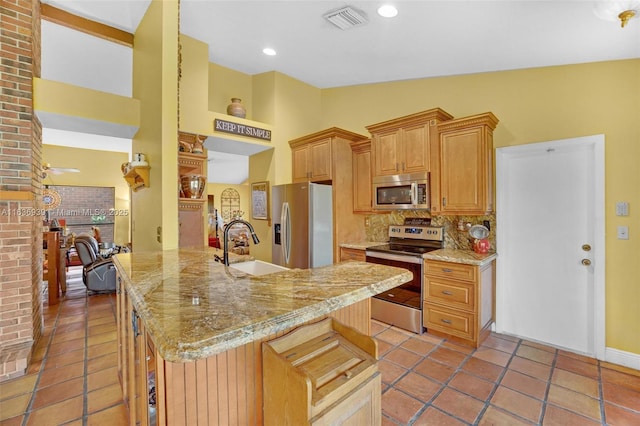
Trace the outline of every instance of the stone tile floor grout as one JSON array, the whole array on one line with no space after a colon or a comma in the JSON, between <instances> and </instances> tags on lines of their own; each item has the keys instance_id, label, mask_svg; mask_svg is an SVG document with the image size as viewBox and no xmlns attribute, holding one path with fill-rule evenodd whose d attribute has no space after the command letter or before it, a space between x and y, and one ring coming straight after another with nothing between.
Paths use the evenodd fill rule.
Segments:
<instances>
[{"instance_id":1,"label":"stone tile floor grout","mask_svg":"<svg viewBox=\"0 0 640 426\"><path fill-rule=\"evenodd\" d=\"M640 371L616 366L547 346L506 335L492 334L478 350L427 334L418 335L372 320L372 333L378 340L380 348L380 369L383 380L382 402L383 425L465 425L558 424L562 425L587 424L640 425ZM115 351L112 341L90 344L92 336L116 331L114 295L94 295L87 297L82 282L71 279L66 297L55 307L44 306L45 333L26 375L0 383L0 425L60 424L64 423L124 425L128 422L125 404L113 396L101 398L102 393L119 382L108 369L116 370L112 362L89 364L101 356L102 350ZM52 386L71 383L70 377L62 377L40 388L44 372L51 376L65 366L64 355L78 350L68 337L79 329L73 317L83 315L82 405L76 414L61 412L70 408L79 395L47 403L37 399L39 392L51 391ZM591 393L579 385L593 381L598 385ZM16 412L17 404L27 398L23 411ZM524 416L537 413L535 420ZM590 412L596 401L598 410ZM543 385L545 391L534 391Z\"/></svg>"}]
</instances>

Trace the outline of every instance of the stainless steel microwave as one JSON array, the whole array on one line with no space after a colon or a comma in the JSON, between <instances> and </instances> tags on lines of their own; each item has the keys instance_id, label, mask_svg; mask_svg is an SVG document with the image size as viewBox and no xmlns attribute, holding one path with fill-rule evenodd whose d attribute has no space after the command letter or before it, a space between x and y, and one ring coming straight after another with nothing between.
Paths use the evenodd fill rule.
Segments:
<instances>
[{"instance_id":1,"label":"stainless steel microwave","mask_svg":"<svg viewBox=\"0 0 640 426\"><path fill-rule=\"evenodd\" d=\"M416 173L410 174L383 176L373 177L373 205L374 209L381 210L419 209L430 209L429 177L428 173Z\"/></svg>"}]
</instances>

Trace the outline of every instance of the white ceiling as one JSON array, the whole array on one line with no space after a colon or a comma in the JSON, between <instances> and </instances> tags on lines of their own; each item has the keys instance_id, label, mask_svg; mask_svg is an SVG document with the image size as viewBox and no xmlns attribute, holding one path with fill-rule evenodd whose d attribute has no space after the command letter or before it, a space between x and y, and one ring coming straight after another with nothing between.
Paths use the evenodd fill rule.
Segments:
<instances>
[{"instance_id":1,"label":"white ceiling","mask_svg":"<svg viewBox=\"0 0 640 426\"><path fill-rule=\"evenodd\" d=\"M350 1L192 0L180 0L181 32L209 44L209 61L249 74L255 74L275 70L320 88L326 88L400 80L632 58L640 58L640 20L634 19L623 30L617 22L604 21L595 15L594 7L605 2L578 0L447 0ZM90 65L83 67L66 67L60 62L73 63L74 49L69 48L68 30L43 31L43 75L58 60L58 74L64 74L65 81L88 87L87 74L116 87L107 91L130 92L130 77L118 78L123 69L130 74L129 59L111 60L123 52L102 41L112 51L89 62L101 72L94 72ZM59 8L134 33L151 0L42 0ZM343 31L322 19L324 12L349 5L364 13L369 21L367 25ZM383 3L392 3L399 8L398 16L390 19L378 16L375 9ZM267 57L260 51L267 46L276 49L277 56ZM100 47L84 47L76 52L100 52ZM88 40L85 45L95 44L95 40Z\"/></svg>"},{"instance_id":2,"label":"white ceiling","mask_svg":"<svg viewBox=\"0 0 640 426\"><path fill-rule=\"evenodd\" d=\"M180 0L181 32L209 44L209 61L250 74L276 70L320 88L429 77L640 57L640 23L636 18L625 28L597 17L593 7L600 2L581 0L465 0L327 1L307 0L285 1L261 0ZM55 6L134 33L149 4L150 0L43 0ZM349 4L365 13L369 21L367 25L343 31L326 22L321 16L326 12ZM398 16L390 19L378 16L375 9L383 3L394 3L399 9ZM267 57L260 52L267 45L280 52L276 57Z\"/></svg>"}]
</instances>

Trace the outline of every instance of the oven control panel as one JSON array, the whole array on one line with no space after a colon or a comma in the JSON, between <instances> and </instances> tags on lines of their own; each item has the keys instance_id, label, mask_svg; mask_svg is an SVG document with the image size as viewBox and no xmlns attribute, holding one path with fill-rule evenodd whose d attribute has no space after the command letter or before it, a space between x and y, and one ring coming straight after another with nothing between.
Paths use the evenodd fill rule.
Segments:
<instances>
[{"instance_id":1,"label":"oven control panel","mask_svg":"<svg viewBox=\"0 0 640 426\"><path fill-rule=\"evenodd\" d=\"M437 241L443 241L443 227L421 226L399 225L393 225L389 227L389 237L398 238L413 239Z\"/></svg>"}]
</instances>

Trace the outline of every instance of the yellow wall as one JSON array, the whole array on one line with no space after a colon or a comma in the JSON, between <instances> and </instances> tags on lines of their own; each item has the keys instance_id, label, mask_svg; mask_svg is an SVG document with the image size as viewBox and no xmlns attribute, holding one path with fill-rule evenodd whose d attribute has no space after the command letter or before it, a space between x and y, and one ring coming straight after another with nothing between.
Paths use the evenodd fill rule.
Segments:
<instances>
[{"instance_id":1,"label":"yellow wall","mask_svg":"<svg viewBox=\"0 0 640 426\"><path fill-rule=\"evenodd\" d=\"M605 134L606 272L606 346L640 355L640 288L638 284L640 247L639 228L632 209L629 217L615 217L615 201L628 201L631 206L640 206L640 169L637 162L640 157L640 60L619 61L427 79L322 90L322 128L336 126L362 133L367 125L434 107L440 107L457 117L491 111L501 120L493 136L496 148L500 147L597 134ZM617 225L629 225L630 240L616 240Z\"/></svg>"},{"instance_id":2,"label":"yellow wall","mask_svg":"<svg viewBox=\"0 0 640 426\"><path fill-rule=\"evenodd\" d=\"M222 217L221 202L221 195L224 190L228 188L234 189L239 192L240 200L240 210L244 211L243 219L250 221L250 204L249 185L243 184L244 185L239 185L220 183L208 183L207 188L207 195L214 195L214 207L219 211Z\"/></svg>"},{"instance_id":3,"label":"yellow wall","mask_svg":"<svg viewBox=\"0 0 640 426\"><path fill-rule=\"evenodd\" d=\"M132 239L134 251L142 251L178 248L178 194L177 137L178 92L177 88L178 68L178 3L153 0L136 31L133 55L133 96L141 101L140 129L133 140L132 147L134 152L145 153L150 166L150 187L132 194ZM157 241L156 235L161 228L162 238L161 242Z\"/></svg>"},{"instance_id":4,"label":"yellow wall","mask_svg":"<svg viewBox=\"0 0 640 426\"><path fill-rule=\"evenodd\" d=\"M240 98L242 103L246 110L246 119L253 120L257 120L254 113L253 102L252 80L250 75L246 74L212 63L208 63L208 109L213 112L226 113L227 107L231 102L231 98ZM204 58L208 61L208 55Z\"/></svg>"},{"instance_id":5,"label":"yellow wall","mask_svg":"<svg viewBox=\"0 0 640 426\"><path fill-rule=\"evenodd\" d=\"M63 147L50 145L43 145L42 156L43 162L57 167L78 168L80 173L65 173L58 175L50 175L43 180L43 184L58 185L88 186L115 187L115 209L129 212L130 207L129 198L130 190L120 171L120 165L128 160L128 153L123 153ZM120 245L125 245L130 241L129 230L130 216L115 216L114 242Z\"/></svg>"},{"instance_id":6,"label":"yellow wall","mask_svg":"<svg viewBox=\"0 0 640 426\"><path fill-rule=\"evenodd\" d=\"M68 116L108 122L112 124L119 124L135 128L139 126L140 111L139 113L140 104L137 99L130 98L72 85L56 81L34 78L34 108L40 112L48 112Z\"/></svg>"},{"instance_id":7,"label":"yellow wall","mask_svg":"<svg viewBox=\"0 0 640 426\"><path fill-rule=\"evenodd\" d=\"M211 134L212 124L208 119L208 95L207 90L209 75L208 70L209 66L208 59L208 46L204 43L184 35L180 35L181 49L181 77L179 91L180 100L179 117L179 129L185 132L199 134Z\"/></svg>"},{"instance_id":8,"label":"yellow wall","mask_svg":"<svg viewBox=\"0 0 640 426\"><path fill-rule=\"evenodd\" d=\"M269 220L257 220L250 216L250 220L261 242L253 248L251 252L252 256L260 260L271 262L272 258L272 228L273 218L271 218L271 186L273 186L273 177L275 174L275 168L274 164L275 150L269 150L249 157L249 183L255 182L268 181L269 185L268 198L269 196Z\"/></svg>"}]
</instances>

